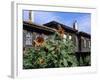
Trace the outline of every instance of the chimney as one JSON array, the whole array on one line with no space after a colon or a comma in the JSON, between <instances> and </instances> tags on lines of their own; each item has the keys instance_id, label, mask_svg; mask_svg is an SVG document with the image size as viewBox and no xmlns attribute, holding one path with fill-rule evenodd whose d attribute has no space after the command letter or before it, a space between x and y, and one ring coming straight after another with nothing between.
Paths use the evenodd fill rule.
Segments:
<instances>
[{"instance_id":1,"label":"chimney","mask_svg":"<svg viewBox=\"0 0 100 80\"><path fill-rule=\"evenodd\" d=\"M78 25L76 19L73 24L73 29L78 30Z\"/></svg>"},{"instance_id":2,"label":"chimney","mask_svg":"<svg viewBox=\"0 0 100 80\"><path fill-rule=\"evenodd\" d=\"M29 22L32 23L34 18L34 14L32 10L29 10Z\"/></svg>"}]
</instances>

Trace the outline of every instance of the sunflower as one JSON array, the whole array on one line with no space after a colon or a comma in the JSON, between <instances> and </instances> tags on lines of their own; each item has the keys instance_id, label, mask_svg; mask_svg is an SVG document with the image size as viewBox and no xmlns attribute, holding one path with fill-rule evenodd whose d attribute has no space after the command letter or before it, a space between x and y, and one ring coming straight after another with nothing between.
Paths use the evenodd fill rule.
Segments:
<instances>
[{"instance_id":1,"label":"sunflower","mask_svg":"<svg viewBox=\"0 0 100 80\"><path fill-rule=\"evenodd\" d=\"M40 64L44 64L45 63L45 59L41 58L40 57L39 62Z\"/></svg>"},{"instance_id":2,"label":"sunflower","mask_svg":"<svg viewBox=\"0 0 100 80\"><path fill-rule=\"evenodd\" d=\"M34 41L35 45L35 47L39 47L43 45L45 41L43 37L42 36L38 36Z\"/></svg>"},{"instance_id":3,"label":"sunflower","mask_svg":"<svg viewBox=\"0 0 100 80\"><path fill-rule=\"evenodd\" d=\"M56 30L63 39L64 36L64 29L59 25L58 24L58 29Z\"/></svg>"}]
</instances>

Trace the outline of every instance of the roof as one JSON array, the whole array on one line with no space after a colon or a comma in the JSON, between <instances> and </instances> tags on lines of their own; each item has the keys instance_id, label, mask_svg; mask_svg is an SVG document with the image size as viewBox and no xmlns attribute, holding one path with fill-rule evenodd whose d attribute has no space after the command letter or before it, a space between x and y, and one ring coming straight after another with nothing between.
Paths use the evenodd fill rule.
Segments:
<instances>
[{"instance_id":1,"label":"roof","mask_svg":"<svg viewBox=\"0 0 100 80\"><path fill-rule=\"evenodd\" d=\"M44 24L44 26L47 26L51 28L57 28L58 25L62 25L60 26L66 30L66 31L74 33L78 35L83 36L89 38L91 38L91 35L85 32L79 31L70 27L63 24L59 23L55 21L51 21L51 22Z\"/></svg>"},{"instance_id":2,"label":"roof","mask_svg":"<svg viewBox=\"0 0 100 80\"><path fill-rule=\"evenodd\" d=\"M62 24L55 21L52 21L48 23L42 25L34 24L36 23L31 23L27 21L23 21L23 29L25 29L33 32L34 31L35 32L47 34L51 34L55 32L55 29L59 28L58 27L58 25L62 25L60 26L66 31L72 33L74 33L79 36L88 37L86 38L91 38L91 35L87 33L80 31L79 33L79 31L72 28L68 26Z\"/></svg>"},{"instance_id":3,"label":"roof","mask_svg":"<svg viewBox=\"0 0 100 80\"><path fill-rule=\"evenodd\" d=\"M51 28L44 26L33 23L31 23L27 21L23 21L23 29L33 32L33 31L36 32L38 31L38 33L50 34L54 33L54 30Z\"/></svg>"},{"instance_id":4,"label":"roof","mask_svg":"<svg viewBox=\"0 0 100 80\"><path fill-rule=\"evenodd\" d=\"M55 21L52 21L50 22L42 25L47 26L51 28L56 28L57 29L59 24L60 25L61 25L62 28L64 28L64 30L69 32L76 33L78 31L70 27L63 24L59 23Z\"/></svg>"},{"instance_id":5,"label":"roof","mask_svg":"<svg viewBox=\"0 0 100 80\"><path fill-rule=\"evenodd\" d=\"M82 32L78 32L79 35L84 37L91 38L91 35L87 33L80 31Z\"/></svg>"}]
</instances>

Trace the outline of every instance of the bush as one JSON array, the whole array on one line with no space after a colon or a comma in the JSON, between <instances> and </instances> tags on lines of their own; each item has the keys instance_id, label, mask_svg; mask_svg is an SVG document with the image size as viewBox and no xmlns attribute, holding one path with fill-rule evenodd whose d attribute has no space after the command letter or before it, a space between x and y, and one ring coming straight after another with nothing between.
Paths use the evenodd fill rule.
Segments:
<instances>
[{"instance_id":1,"label":"bush","mask_svg":"<svg viewBox=\"0 0 100 80\"><path fill-rule=\"evenodd\" d=\"M65 67L70 67L77 66L77 61L75 55L74 57L75 50L74 52L75 46L74 47L73 42L67 38L65 39L61 38L58 33L54 33L56 34L49 36L49 38L45 40L45 44L41 46L37 47L26 48L26 50L24 54L23 55L23 68L26 69L42 68L50 68Z\"/></svg>"}]
</instances>

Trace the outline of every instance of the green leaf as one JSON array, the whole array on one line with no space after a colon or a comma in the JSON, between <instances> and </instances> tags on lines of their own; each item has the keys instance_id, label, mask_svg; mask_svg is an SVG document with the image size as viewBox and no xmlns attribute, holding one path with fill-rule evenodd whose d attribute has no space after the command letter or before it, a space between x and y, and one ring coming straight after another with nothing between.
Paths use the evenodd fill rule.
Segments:
<instances>
[{"instance_id":1,"label":"green leaf","mask_svg":"<svg viewBox=\"0 0 100 80\"><path fill-rule=\"evenodd\" d=\"M49 50L52 51L56 48L54 47L50 47Z\"/></svg>"},{"instance_id":2,"label":"green leaf","mask_svg":"<svg viewBox=\"0 0 100 80\"><path fill-rule=\"evenodd\" d=\"M27 48L26 50L24 55L23 53L23 66L25 69L30 68L48 68L63 67L68 67L77 66L77 61L75 56L70 54L74 53L75 46L74 45L71 40L68 39L68 38L65 40L62 39L59 35L59 33L55 33L55 34L49 36L49 38L45 40L45 45L40 47L34 48L35 47ZM44 64L40 64L38 59L39 59L42 58L46 61L45 62ZM87 59L86 62L88 61L88 58L85 59Z\"/></svg>"},{"instance_id":3,"label":"green leaf","mask_svg":"<svg viewBox=\"0 0 100 80\"><path fill-rule=\"evenodd\" d=\"M69 66L68 65L67 61L64 57L63 62L65 67Z\"/></svg>"}]
</instances>

